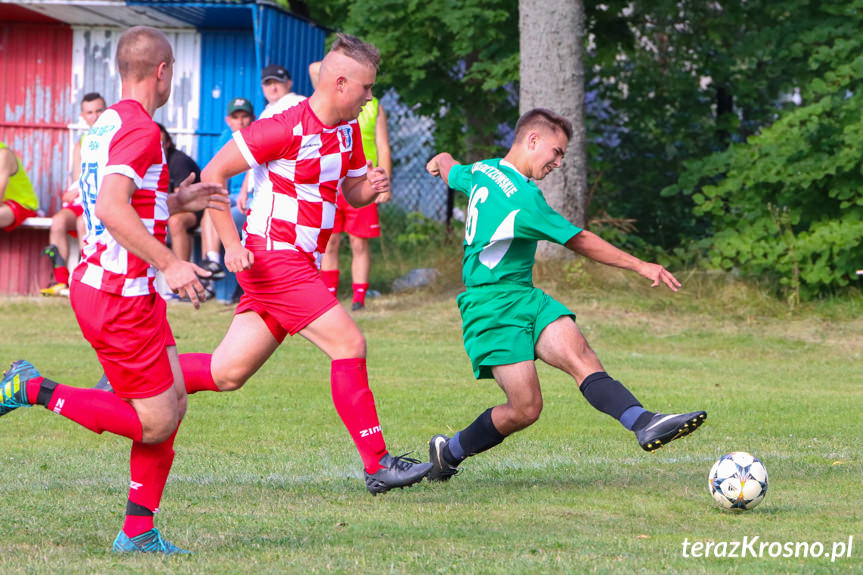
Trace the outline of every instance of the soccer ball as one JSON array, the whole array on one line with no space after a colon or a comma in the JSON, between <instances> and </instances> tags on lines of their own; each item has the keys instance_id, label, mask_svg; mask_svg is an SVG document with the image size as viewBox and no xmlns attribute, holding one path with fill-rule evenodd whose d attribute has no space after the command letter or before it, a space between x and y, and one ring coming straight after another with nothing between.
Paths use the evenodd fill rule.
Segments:
<instances>
[{"instance_id":1,"label":"soccer ball","mask_svg":"<svg viewBox=\"0 0 863 575\"><path fill-rule=\"evenodd\" d=\"M746 510L754 508L763 500L766 494L768 485L768 475L765 467L759 459L746 452L733 452L721 457L713 466L709 474L708 483L709 490L713 498L722 508L736 510Z\"/></svg>"}]
</instances>

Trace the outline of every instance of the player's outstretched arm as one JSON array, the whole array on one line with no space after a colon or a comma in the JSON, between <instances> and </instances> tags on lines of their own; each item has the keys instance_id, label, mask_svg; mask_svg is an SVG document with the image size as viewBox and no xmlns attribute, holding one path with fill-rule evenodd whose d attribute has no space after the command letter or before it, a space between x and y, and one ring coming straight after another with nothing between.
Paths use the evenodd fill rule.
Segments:
<instances>
[{"instance_id":1,"label":"player's outstretched arm","mask_svg":"<svg viewBox=\"0 0 863 575\"><path fill-rule=\"evenodd\" d=\"M433 177L440 177L449 186L449 173L452 167L460 164L448 153L444 152L433 157L427 164L426 169Z\"/></svg>"},{"instance_id":2,"label":"player's outstretched arm","mask_svg":"<svg viewBox=\"0 0 863 575\"><path fill-rule=\"evenodd\" d=\"M136 188L134 182L128 177L118 174L109 174L104 177L96 202L95 214L116 241L126 249L162 272L169 287L175 293L188 296L197 310L204 293L203 287L197 276L207 277L212 274L192 263L179 260L166 246L151 235L130 203L131 198Z\"/></svg>"},{"instance_id":3,"label":"player's outstretched arm","mask_svg":"<svg viewBox=\"0 0 863 575\"><path fill-rule=\"evenodd\" d=\"M564 244L573 251L600 263L633 271L653 282L651 287L655 287L664 283L672 291L677 292L681 284L670 272L660 265L643 261L636 257L613 246L595 234L584 229Z\"/></svg>"},{"instance_id":4,"label":"player's outstretched arm","mask_svg":"<svg viewBox=\"0 0 863 575\"><path fill-rule=\"evenodd\" d=\"M230 201L227 190L218 184L204 182L194 183L195 173L190 173L185 180L181 182L177 192L168 196L168 206L170 214L186 211L194 212L208 208L219 211L230 210Z\"/></svg>"}]
</instances>

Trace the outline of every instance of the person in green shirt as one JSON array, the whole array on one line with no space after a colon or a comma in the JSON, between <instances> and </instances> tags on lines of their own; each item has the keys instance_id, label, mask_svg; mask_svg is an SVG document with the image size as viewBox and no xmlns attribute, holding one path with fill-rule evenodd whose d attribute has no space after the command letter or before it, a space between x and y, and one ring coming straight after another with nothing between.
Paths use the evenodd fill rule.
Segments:
<instances>
[{"instance_id":1,"label":"person in green shirt","mask_svg":"<svg viewBox=\"0 0 863 575\"><path fill-rule=\"evenodd\" d=\"M22 224L26 218L36 216L39 205L37 196L20 160L17 156L4 142L0 141L0 230L10 232Z\"/></svg>"},{"instance_id":2,"label":"person in green shirt","mask_svg":"<svg viewBox=\"0 0 863 575\"><path fill-rule=\"evenodd\" d=\"M506 395L507 403L486 410L474 422L451 437L438 433L429 443L432 468L427 478L433 481L448 481L463 460L500 444L507 436L536 422L544 403L535 364L537 358L573 376L589 404L616 419L626 428L634 432L640 447L651 452L699 427L707 417L704 411L676 414L648 412L626 387L609 376L577 326L574 313L533 285L532 272L538 240L553 241L600 263L631 270L653 282L652 286L664 285L676 292L681 285L670 272L658 264L648 263L618 249L591 232L576 227L549 206L534 181L542 179L560 166L573 132L569 121L552 111L537 108L522 115L516 126L514 143L505 157L462 166L448 153L437 154L426 166L430 174L441 177L450 187L469 196L465 227L463 278L467 290L457 298L463 322L463 340L477 379L494 378Z\"/></svg>"}]
</instances>

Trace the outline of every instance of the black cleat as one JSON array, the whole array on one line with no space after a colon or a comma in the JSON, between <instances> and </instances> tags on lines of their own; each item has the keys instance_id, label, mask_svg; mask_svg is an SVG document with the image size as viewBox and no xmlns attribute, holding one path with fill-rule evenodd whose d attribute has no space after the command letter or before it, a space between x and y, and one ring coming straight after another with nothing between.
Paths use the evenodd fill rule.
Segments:
<instances>
[{"instance_id":1,"label":"black cleat","mask_svg":"<svg viewBox=\"0 0 863 575\"><path fill-rule=\"evenodd\" d=\"M225 270L222 265L208 258L204 258L201 263L200 267L212 273L210 277L209 275L209 279L216 280L220 280L225 278L226 274Z\"/></svg>"},{"instance_id":2,"label":"black cleat","mask_svg":"<svg viewBox=\"0 0 863 575\"><path fill-rule=\"evenodd\" d=\"M437 434L430 439L429 446L429 457L432 467L427 476L429 481L446 481L459 472L456 466L450 464L444 456L444 451L450 439L447 435Z\"/></svg>"},{"instance_id":3,"label":"black cleat","mask_svg":"<svg viewBox=\"0 0 863 575\"><path fill-rule=\"evenodd\" d=\"M645 427L635 432L640 446L646 451L653 452L674 440L692 433L706 420L707 415L705 411L699 411L683 414L666 414L656 413L650 420Z\"/></svg>"},{"instance_id":4,"label":"black cleat","mask_svg":"<svg viewBox=\"0 0 863 575\"><path fill-rule=\"evenodd\" d=\"M92 389L95 389L105 391L112 393L114 392L113 388L108 379L107 375L103 373L100 379L97 383Z\"/></svg>"},{"instance_id":5,"label":"black cleat","mask_svg":"<svg viewBox=\"0 0 863 575\"><path fill-rule=\"evenodd\" d=\"M59 250L57 246L53 244L46 246L41 253L46 256L50 259L53 267L57 267L57 261L59 257Z\"/></svg>"},{"instance_id":6,"label":"black cleat","mask_svg":"<svg viewBox=\"0 0 863 575\"><path fill-rule=\"evenodd\" d=\"M215 280L208 278L198 278L201 283L204 291L203 301L206 301L214 299L216 295L215 284Z\"/></svg>"},{"instance_id":7,"label":"black cleat","mask_svg":"<svg viewBox=\"0 0 863 575\"><path fill-rule=\"evenodd\" d=\"M365 305L363 303L359 302L352 302L351 309L351 311L361 311L365 309Z\"/></svg>"},{"instance_id":8,"label":"black cleat","mask_svg":"<svg viewBox=\"0 0 863 575\"><path fill-rule=\"evenodd\" d=\"M432 467L432 463L421 463L417 460L403 456L392 457L388 452L378 462L384 467L372 474L365 472L366 488L374 495L385 492L393 488L410 486L422 480Z\"/></svg>"}]
</instances>

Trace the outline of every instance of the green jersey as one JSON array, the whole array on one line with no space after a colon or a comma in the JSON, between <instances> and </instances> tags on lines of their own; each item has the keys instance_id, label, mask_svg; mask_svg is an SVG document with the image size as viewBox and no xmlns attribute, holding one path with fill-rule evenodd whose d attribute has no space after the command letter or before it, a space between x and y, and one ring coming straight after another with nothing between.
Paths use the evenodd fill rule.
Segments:
<instances>
[{"instance_id":1,"label":"green jersey","mask_svg":"<svg viewBox=\"0 0 863 575\"><path fill-rule=\"evenodd\" d=\"M451 168L448 177L449 186L470 196L466 218L463 266L463 282L468 287L492 284L503 281L532 286L532 272L538 239L563 244L581 231L548 205L537 185L523 176L511 163L501 159L491 159L469 165L456 165Z\"/></svg>"}]
</instances>

